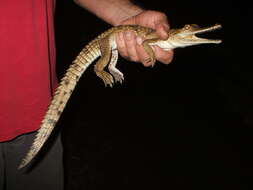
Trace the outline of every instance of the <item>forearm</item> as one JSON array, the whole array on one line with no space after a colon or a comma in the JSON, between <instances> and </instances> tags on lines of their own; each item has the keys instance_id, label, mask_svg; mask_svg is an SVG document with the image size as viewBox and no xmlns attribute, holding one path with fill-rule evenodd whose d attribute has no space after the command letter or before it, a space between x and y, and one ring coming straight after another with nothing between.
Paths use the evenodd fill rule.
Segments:
<instances>
[{"instance_id":1,"label":"forearm","mask_svg":"<svg viewBox=\"0 0 253 190\"><path fill-rule=\"evenodd\" d=\"M119 25L122 21L127 19L138 14L143 11L141 8L135 5L129 0L74 0L77 4L86 9L105 21L112 25Z\"/></svg>"}]
</instances>

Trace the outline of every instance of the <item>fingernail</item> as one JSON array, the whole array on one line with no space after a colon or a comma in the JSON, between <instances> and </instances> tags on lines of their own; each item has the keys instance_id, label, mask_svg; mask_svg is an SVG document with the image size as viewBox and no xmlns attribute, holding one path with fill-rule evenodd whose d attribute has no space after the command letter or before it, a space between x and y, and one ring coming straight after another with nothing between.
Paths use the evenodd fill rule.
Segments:
<instances>
[{"instance_id":1,"label":"fingernail","mask_svg":"<svg viewBox=\"0 0 253 190\"><path fill-rule=\"evenodd\" d=\"M165 24L163 24L163 26L164 30L169 31L170 29L169 25Z\"/></svg>"},{"instance_id":2,"label":"fingernail","mask_svg":"<svg viewBox=\"0 0 253 190\"><path fill-rule=\"evenodd\" d=\"M165 36L168 36L168 34L170 27L167 25L163 25L163 28L165 32L164 31Z\"/></svg>"},{"instance_id":3,"label":"fingernail","mask_svg":"<svg viewBox=\"0 0 253 190\"><path fill-rule=\"evenodd\" d=\"M138 45L142 45L142 44L143 41L141 37L137 37L136 40Z\"/></svg>"},{"instance_id":4,"label":"fingernail","mask_svg":"<svg viewBox=\"0 0 253 190\"><path fill-rule=\"evenodd\" d=\"M125 34L126 38L130 40L131 38L131 32L127 31L129 32L125 32Z\"/></svg>"}]
</instances>

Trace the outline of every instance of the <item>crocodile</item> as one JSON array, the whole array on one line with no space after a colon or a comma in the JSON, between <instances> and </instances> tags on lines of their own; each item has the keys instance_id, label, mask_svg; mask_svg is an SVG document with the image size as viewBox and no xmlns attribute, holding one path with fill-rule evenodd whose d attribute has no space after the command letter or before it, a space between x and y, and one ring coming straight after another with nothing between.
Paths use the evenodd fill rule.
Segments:
<instances>
[{"instance_id":1,"label":"crocodile","mask_svg":"<svg viewBox=\"0 0 253 190\"><path fill-rule=\"evenodd\" d=\"M20 169L26 166L38 153L50 135L61 115L77 83L84 72L99 56L101 56L94 66L94 70L97 76L102 79L105 85L112 87L115 82L119 82L122 83L125 75L116 68L118 57L118 53L116 41L116 35L121 32L130 31L134 32L138 36L144 38L142 45L149 57L146 61L147 62L154 66L156 59L153 51L152 46L156 45L165 50L170 50L181 47L184 47L202 44L209 44L211 43L218 44L223 41L216 39L211 39L201 38L195 35L222 28L220 24L216 24L208 27L201 27L195 24L188 24L183 27L178 29L170 29L168 33L168 39L162 41L157 35L155 30L150 28L137 25L121 25L113 27L98 36L84 47L70 66L61 80L58 87L55 91L54 95L38 131L32 145L19 166ZM109 73L104 69L108 66Z\"/></svg>"}]
</instances>

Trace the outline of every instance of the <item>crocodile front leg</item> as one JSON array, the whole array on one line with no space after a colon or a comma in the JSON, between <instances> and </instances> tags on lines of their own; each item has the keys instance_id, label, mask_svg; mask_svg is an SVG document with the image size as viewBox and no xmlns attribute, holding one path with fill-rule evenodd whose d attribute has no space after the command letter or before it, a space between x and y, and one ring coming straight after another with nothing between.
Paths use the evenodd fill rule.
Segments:
<instances>
[{"instance_id":1,"label":"crocodile front leg","mask_svg":"<svg viewBox=\"0 0 253 190\"><path fill-rule=\"evenodd\" d=\"M144 40L144 42L142 44L143 47L147 54L148 54L149 58L144 61L147 63L151 63L152 68L155 64L156 60L155 54L152 48L149 44L152 43L156 42L160 39L156 38L153 38L155 39L150 39Z\"/></svg>"},{"instance_id":2,"label":"crocodile front leg","mask_svg":"<svg viewBox=\"0 0 253 190\"><path fill-rule=\"evenodd\" d=\"M106 87L108 84L111 88L113 85L114 81L112 75L105 71L104 70L105 68L108 64L110 60L111 56L111 49L110 42L108 37L100 39L99 44L101 53L101 57L97 62L95 65L94 70L97 76L102 79Z\"/></svg>"}]
</instances>

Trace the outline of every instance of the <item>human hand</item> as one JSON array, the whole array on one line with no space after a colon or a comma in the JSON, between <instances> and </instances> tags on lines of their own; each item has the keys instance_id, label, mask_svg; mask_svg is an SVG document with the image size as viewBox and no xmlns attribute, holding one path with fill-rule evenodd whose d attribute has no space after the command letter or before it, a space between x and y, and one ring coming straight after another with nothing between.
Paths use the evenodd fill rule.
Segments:
<instances>
[{"instance_id":1,"label":"human hand","mask_svg":"<svg viewBox=\"0 0 253 190\"><path fill-rule=\"evenodd\" d=\"M120 33L116 36L116 40L119 52L123 57L129 60L136 62L142 62L144 66L151 66L151 63L145 62L149 57L141 45L144 39L135 36L134 32L128 31ZM139 25L155 29L159 37L164 40L168 38L169 24L166 15L160 12L147 10L148 11L144 11L137 15L129 18L121 22L120 25L128 25L126 24L135 25ZM152 46L157 60L165 64L169 64L172 61L174 52L172 51L165 51L157 46Z\"/></svg>"}]
</instances>

